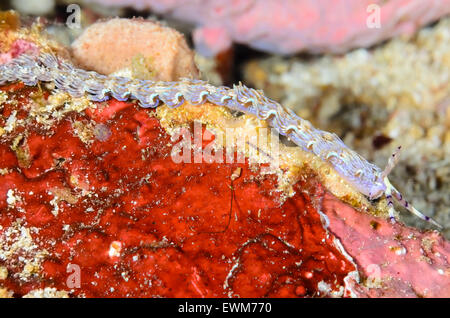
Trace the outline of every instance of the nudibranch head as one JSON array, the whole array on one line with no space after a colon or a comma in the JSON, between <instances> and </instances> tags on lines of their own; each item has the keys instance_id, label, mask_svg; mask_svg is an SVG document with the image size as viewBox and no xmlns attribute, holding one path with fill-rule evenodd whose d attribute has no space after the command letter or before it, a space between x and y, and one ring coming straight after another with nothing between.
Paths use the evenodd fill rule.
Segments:
<instances>
[{"instance_id":1,"label":"nudibranch head","mask_svg":"<svg viewBox=\"0 0 450 318\"><path fill-rule=\"evenodd\" d=\"M371 201L378 198L382 196L386 191L386 186L384 182L382 180L381 182L381 177L377 177L377 179L371 186L369 191L367 195Z\"/></svg>"}]
</instances>

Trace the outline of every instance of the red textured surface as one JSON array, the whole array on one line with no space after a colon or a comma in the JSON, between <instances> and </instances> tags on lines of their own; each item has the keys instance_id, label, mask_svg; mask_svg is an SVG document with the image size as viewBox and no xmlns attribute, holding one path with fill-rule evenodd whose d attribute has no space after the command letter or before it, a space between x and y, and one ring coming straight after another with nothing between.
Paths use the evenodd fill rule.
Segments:
<instances>
[{"instance_id":1,"label":"red textured surface","mask_svg":"<svg viewBox=\"0 0 450 318\"><path fill-rule=\"evenodd\" d=\"M312 181L295 185L296 194L280 206L279 193L274 191L277 179L272 176L261 176L250 170L246 164L174 164L170 156L169 137L149 111L132 104L113 100L103 111L70 114L53 127L51 134L42 130L38 124L25 127L28 136L22 147L29 147L31 166L21 166L10 146L14 135L6 140L4 136L0 145L0 167L13 169L11 173L0 176L0 235L18 218L25 220L25 226L40 228L39 232L32 234L35 243L50 252L43 264L43 275L24 282L14 275L22 270L14 260L0 261L10 272L3 285L19 296L35 288L50 287L66 290L67 264L78 264L81 269L81 289L74 289L73 295L84 295L88 297L148 297L152 296L175 297L274 297L319 296L317 285L321 280L332 286L344 285L343 278L355 268L333 245L334 236L326 234L311 198L301 190L319 186ZM88 146L73 133L71 121L91 119L106 126L111 131ZM64 189L79 197L77 203L59 202L59 212L56 217L51 213L53 195L48 192L55 189ZM1 127L13 109L18 109L18 119L28 116L25 108L8 103L1 111ZM9 100L18 100L19 95L27 96L32 89L15 85L9 87ZM21 195L22 199L13 209L7 206L6 199L9 188ZM108 252L113 241L122 242L120 256L110 257ZM242 175L232 182L230 176L237 167L242 167ZM74 175L79 181L78 187L72 183ZM83 196L81 186L91 193ZM70 225L68 230L63 230L63 225Z\"/></svg>"}]
</instances>

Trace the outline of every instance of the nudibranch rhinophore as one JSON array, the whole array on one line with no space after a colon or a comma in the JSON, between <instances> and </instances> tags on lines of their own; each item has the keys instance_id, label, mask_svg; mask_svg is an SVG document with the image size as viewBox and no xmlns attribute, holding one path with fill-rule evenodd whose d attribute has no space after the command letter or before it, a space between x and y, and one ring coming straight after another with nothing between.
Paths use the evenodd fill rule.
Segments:
<instances>
[{"instance_id":1,"label":"nudibranch rhinophore","mask_svg":"<svg viewBox=\"0 0 450 318\"><path fill-rule=\"evenodd\" d=\"M429 217L422 214L405 200L402 195L389 181L387 176L396 164L400 148L392 155L384 171L347 147L337 135L317 129L309 122L296 115L293 111L266 97L262 91L253 89L240 84L230 88L222 86L216 87L204 81L185 79L175 82L166 82L134 79L118 76L105 76L92 71L78 69L68 62L60 59L50 53L43 53L39 56L23 55L5 64L0 66L0 85L9 82L22 81L25 85L34 86L39 82L54 82L56 89L66 92L75 97L80 97L86 94L91 101L106 101L110 96L121 101L132 99L139 101L140 105L145 108L154 108L163 103L172 108L178 107L186 101L195 105L199 105L207 101L213 104L226 107L231 110L242 112L256 116L259 120L265 120L282 135L288 138L305 151L313 154L331 165L342 178L360 192L372 200L379 198L384 194L388 202L390 220L395 223L393 197L410 212L440 228L439 224Z\"/></svg>"}]
</instances>

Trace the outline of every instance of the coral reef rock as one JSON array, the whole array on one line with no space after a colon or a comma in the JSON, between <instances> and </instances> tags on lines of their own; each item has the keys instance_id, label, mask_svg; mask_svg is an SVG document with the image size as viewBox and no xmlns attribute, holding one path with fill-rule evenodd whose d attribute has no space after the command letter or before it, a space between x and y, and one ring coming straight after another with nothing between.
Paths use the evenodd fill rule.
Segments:
<instances>
[{"instance_id":1,"label":"coral reef rock","mask_svg":"<svg viewBox=\"0 0 450 318\"><path fill-rule=\"evenodd\" d=\"M46 88L24 87L21 83L1 87L3 102L0 123L3 128L0 146L0 233L2 244L0 250L0 266L5 269L0 286L17 296L52 297L80 296L93 297L234 297L388 296L449 297L449 246L436 232L425 234L354 210L323 190L313 174L293 184L293 193L288 196L279 191L276 174L262 173L262 166L246 163L208 163L206 158L202 164L175 163L172 156L174 141L169 132L178 124L158 110L143 109L133 103L114 100L94 104L83 98L73 99L63 93L51 94ZM74 265L82 274L78 288L72 288L71 281ZM211 146L206 142L201 145L202 152ZM170 113L183 110L165 110ZM211 135L205 127L204 134Z\"/></svg>"},{"instance_id":2,"label":"coral reef rock","mask_svg":"<svg viewBox=\"0 0 450 318\"><path fill-rule=\"evenodd\" d=\"M105 104L71 100L63 95L49 95L45 89L42 96L37 88L25 88L19 84L1 88L8 101L2 104L2 127L13 113L18 117L12 130L1 135L0 162L3 171L0 180L1 241L0 264L7 268L8 275L0 284L17 295L40 295L30 290L46 288L69 291L67 269L74 264L81 268L81 288L72 289L71 296L104 297L114 296L129 297L214 297L237 296L246 297L281 296L286 297L332 295L343 296L349 280L354 279L355 265L339 249L335 238L322 226L321 217L305 189L315 186L314 179L295 185L296 194L280 206L280 193L276 191L276 176L260 174L259 168L243 164L212 164L174 163L171 156L171 139L154 113L134 104L112 100ZM233 181L230 177L238 167L241 172ZM36 102L31 96L40 97Z\"/></svg>"},{"instance_id":3,"label":"coral reef rock","mask_svg":"<svg viewBox=\"0 0 450 318\"><path fill-rule=\"evenodd\" d=\"M345 203L330 193L339 193L348 199L353 194L330 169L319 169L318 157L307 158L298 154L299 148L283 146L285 164L291 162L290 167L273 169L268 163L253 163L249 154L242 162L228 161L215 131L228 128L227 123L255 131L268 124L249 115L237 116L224 107L208 103L198 106L186 103L174 110L163 104L154 109L141 108L135 101L119 101L112 98L102 102L90 102L85 96L76 98L55 89L51 82L28 87L19 82L0 86L0 297L372 297L377 296L450 297L449 244L437 231L423 232L386 221ZM68 52L38 33L7 28L0 39L5 39L3 54L19 38L30 41L38 49L63 54ZM173 157L180 142L179 128L185 131L194 155L201 155L201 162L176 162ZM202 138L197 144L195 128L199 125ZM297 173L289 178L290 169ZM211 156L222 160L210 161Z\"/></svg>"}]
</instances>

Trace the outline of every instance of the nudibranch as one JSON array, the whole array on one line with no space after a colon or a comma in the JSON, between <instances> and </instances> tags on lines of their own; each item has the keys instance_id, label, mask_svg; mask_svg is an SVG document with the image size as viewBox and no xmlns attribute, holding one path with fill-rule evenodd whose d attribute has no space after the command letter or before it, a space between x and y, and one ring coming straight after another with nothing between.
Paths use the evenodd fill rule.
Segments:
<instances>
[{"instance_id":1,"label":"nudibranch","mask_svg":"<svg viewBox=\"0 0 450 318\"><path fill-rule=\"evenodd\" d=\"M108 76L80 69L50 53L43 53L38 56L22 55L6 64L0 66L0 85L9 82L22 81L25 85L34 86L39 82L54 82L56 89L66 92L75 97L80 97L86 94L91 101L105 101L111 96L120 101L131 99L137 100L143 108L154 108L163 103L172 108L178 107L186 101L197 106L207 101L213 104L226 107L231 110L253 115L267 123L302 149L317 156L322 160L329 163L345 181L371 200L377 199L384 195L387 199L391 221L395 222L394 198L410 212L440 228L439 224L429 217L421 213L407 202L402 195L389 181L388 175L397 162L400 148L392 155L384 171L347 147L337 135L317 129L309 122L296 115L293 111L266 97L262 91L253 89L240 84L233 87L216 87L200 80L183 79L176 82L168 82L134 79L118 76Z\"/></svg>"}]
</instances>

